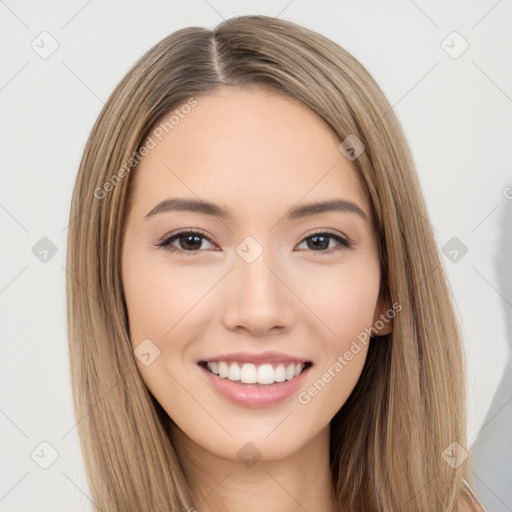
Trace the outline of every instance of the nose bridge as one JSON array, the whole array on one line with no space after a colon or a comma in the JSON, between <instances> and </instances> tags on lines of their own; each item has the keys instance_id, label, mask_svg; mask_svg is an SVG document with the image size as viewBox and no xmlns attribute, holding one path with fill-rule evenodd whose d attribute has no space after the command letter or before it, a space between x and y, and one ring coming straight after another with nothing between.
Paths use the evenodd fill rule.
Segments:
<instances>
[{"instance_id":1,"label":"nose bridge","mask_svg":"<svg viewBox=\"0 0 512 512\"><path fill-rule=\"evenodd\" d=\"M263 246L251 237L247 237L236 249L234 257L234 267L230 274L229 287L230 291L225 313L225 322L231 328L243 326L250 330L263 332L277 326L284 327L290 325L293 320L293 314L291 300L293 294L289 291L284 283L287 280L279 275L284 262L278 262L271 248Z\"/></svg>"}]
</instances>

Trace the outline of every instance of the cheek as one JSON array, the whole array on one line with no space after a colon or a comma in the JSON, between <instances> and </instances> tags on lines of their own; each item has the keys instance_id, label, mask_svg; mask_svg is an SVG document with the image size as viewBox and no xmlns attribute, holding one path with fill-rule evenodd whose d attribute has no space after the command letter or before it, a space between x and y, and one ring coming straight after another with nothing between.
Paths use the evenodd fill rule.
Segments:
<instances>
[{"instance_id":1,"label":"cheek","mask_svg":"<svg viewBox=\"0 0 512 512\"><path fill-rule=\"evenodd\" d=\"M187 374L183 363L190 340L196 338L205 327L197 318L197 312L202 305L201 299L214 284L213 280L200 273L181 269L157 258L150 258L135 251L123 259L123 285L129 320L131 345L135 350L144 340L149 339L157 348L147 342L140 346L149 347L150 352L158 350L158 356L147 365L141 359L135 359L140 373L149 390L170 415L185 411L195 417L199 412L191 407L190 397L178 384L186 380Z\"/></svg>"},{"instance_id":2,"label":"cheek","mask_svg":"<svg viewBox=\"0 0 512 512\"><path fill-rule=\"evenodd\" d=\"M136 354L138 345L146 351L146 346L159 355L147 367L142 360L135 359L141 375L150 391L169 413L188 409L190 400L188 395L183 392L178 382L186 381L190 356L188 351L194 340L199 339L208 329L208 325L214 312L214 304L208 295L210 291L214 291L220 276L206 268L199 272L192 266L185 268L169 264L164 255L160 258L149 258L147 254L138 255L136 250L123 260L123 283L128 312L131 342ZM150 339L153 345L145 340Z\"/></svg>"},{"instance_id":3,"label":"cheek","mask_svg":"<svg viewBox=\"0 0 512 512\"><path fill-rule=\"evenodd\" d=\"M380 275L378 263L373 262L362 262L335 269L325 269L314 274L307 287L307 304L313 312L321 321L323 338L328 345L341 350L362 332L371 326L378 298Z\"/></svg>"},{"instance_id":4,"label":"cheek","mask_svg":"<svg viewBox=\"0 0 512 512\"><path fill-rule=\"evenodd\" d=\"M308 304L321 320L323 327L318 331L315 339L319 341L319 363L310 377L302 393L298 397L298 401L313 413L318 414L325 421L329 421L345 402L360 378L367 354L369 337L368 330L372 323L379 292L380 269L377 262L361 262L360 265L351 265L327 272L316 272L315 277L315 286L309 288ZM322 337L317 336L321 331Z\"/></svg>"},{"instance_id":5,"label":"cheek","mask_svg":"<svg viewBox=\"0 0 512 512\"><path fill-rule=\"evenodd\" d=\"M130 322L130 332L134 346L146 337L160 339L173 335L173 331L179 330L180 323L187 320L186 316L202 299L214 283L213 277L190 271L186 271L161 261L154 261L149 262L149 258L134 258L126 259L123 274L123 284Z\"/></svg>"}]
</instances>

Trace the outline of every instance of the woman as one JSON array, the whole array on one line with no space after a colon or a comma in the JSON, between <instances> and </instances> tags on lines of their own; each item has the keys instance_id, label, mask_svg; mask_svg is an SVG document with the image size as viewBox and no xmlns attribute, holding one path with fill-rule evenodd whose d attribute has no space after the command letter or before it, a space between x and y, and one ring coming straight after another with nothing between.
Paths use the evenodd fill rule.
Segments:
<instances>
[{"instance_id":1,"label":"woman","mask_svg":"<svg viewBox=\"0 0 512 512\"><path fill-rule=\"evenodd\" d=\"M462 346L450 296L407 143L389 103L371 76L354 57L325 37L287 21L261 16L243 16L226 20L213 30L190 28L176 31L147 52L124 77L102 110L86 146L72 200L67 266L69 340L75 409L92 498L98 510L140 511L145 510L235 510L452 511L484 510L468 486Z\"/></svg>"}]
</instances>

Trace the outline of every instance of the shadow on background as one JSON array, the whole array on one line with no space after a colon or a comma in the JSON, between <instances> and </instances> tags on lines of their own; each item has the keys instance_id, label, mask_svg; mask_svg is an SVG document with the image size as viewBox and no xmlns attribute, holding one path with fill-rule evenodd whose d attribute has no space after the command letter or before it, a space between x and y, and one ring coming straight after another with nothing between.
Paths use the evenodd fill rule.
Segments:
<instances>
[{"instance_id":1,"label":"shadow on background","mask_svg":"<svg viewBox=\"0 0 512 512\"><path fill-rule=\"evenodd\" d=\"M487 415L478 434L471 451L474 483L475 492L489 512L505 512L512 511L512 481L510 481L512 464L512 360L510 356L512 352L512 200L504 201L504 206L501 210L499 245L496 262L497 289L502 298L502 304L505 320L507 338L510 344L510 349L505 371ZM494 368L488 368L488 372L493 372Z\"/></svg>"}]
</instances>

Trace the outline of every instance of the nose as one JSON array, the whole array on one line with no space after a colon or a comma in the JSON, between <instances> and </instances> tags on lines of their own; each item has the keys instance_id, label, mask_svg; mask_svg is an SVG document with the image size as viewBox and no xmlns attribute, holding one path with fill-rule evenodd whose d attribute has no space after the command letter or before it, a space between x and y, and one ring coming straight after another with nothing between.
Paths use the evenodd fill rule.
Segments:
<instances>
[{"instance_id":1,"label":"nose","mask_svg":"<svg viewBox=\"0 0 512 512\"><path fill-rule=\"evenodd\" d=\"M236 255L233 268L229 274L229 280L226 284L228 290L223 317L224 326L231 330L244 330L259 336L275 332L279 332L290 328L295 320L295 297L283 271L278 269L284 267L284 262L279 266L270 255L270 251L265 250L255 261L248 263L242 258Z\"/></svg>"}]
</instances>

